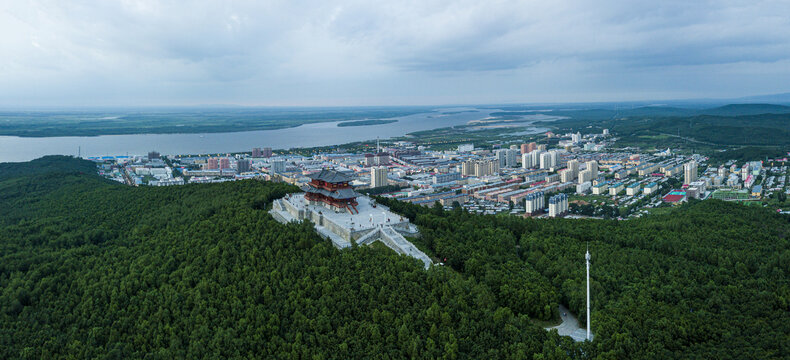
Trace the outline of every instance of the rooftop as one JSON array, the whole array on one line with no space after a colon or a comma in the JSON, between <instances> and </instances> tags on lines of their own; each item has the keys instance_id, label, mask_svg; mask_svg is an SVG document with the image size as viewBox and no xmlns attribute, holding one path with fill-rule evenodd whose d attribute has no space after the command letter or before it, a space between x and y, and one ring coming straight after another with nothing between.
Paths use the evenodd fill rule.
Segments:
<instances>
[{"instance_id":1,"label":"rooftop","mask_svg":"<svg viewBox=\"0 0 790 360\"><path fill-rule=\"evenodd\" d=\"M350 188L346 188L338 189L334 191L327 191L329 190L314 187L307 184L300 188L302 191L322 194L322 195L336 199L349 199L354 198L360 196L357 192Z\"/></svg>"},{"instance_id":2,"label":"rooftop","mask_svg":"<svg viewBox=\"0 0 790 360\"><path fill-rule=\"evenodd\" d=\"M353 179L340 172L333 169L323 169L318 173L309 175L309 178L322 181L330 183L338 183L349 182Z\"/></svg>"}]
</instances>

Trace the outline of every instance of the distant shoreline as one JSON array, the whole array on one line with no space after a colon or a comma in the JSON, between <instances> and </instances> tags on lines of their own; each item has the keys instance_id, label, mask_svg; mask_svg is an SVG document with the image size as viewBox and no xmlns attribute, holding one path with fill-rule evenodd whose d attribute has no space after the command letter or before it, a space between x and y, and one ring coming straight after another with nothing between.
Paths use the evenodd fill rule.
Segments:
<instances>
[{"instance_id":1,"label":"distant shoreline","mask_svg":"<svg viewBox=\"0 0 790 360\"><path fill-rule=\"evenodd\" d=\"M393 123L399 121L396 119L374 119L370 120L349 121L343 122L337 124L338 128L339 127L362 126L377 125Z\"/></svg>"},{"instance_id":2,"label":"distant shoreline","mask_svg":"<svg viewBox=\"0 0 790 360\"><path fill-rule=\"evenodd\" d=\"M301 110L195 110L176 112L154 112L150 113L130 111L60 112L38 111L0 111L0 135L24 138L73 137L93 137L106 135L181 134L202 134L287 129L309 124L339 122L349 122L340 126L355 126L385 124L397 121L395 118L424 113L433 113L433 108L409 108L339 109L326 111L309 109Z\"/></svg>"}]
</instances>

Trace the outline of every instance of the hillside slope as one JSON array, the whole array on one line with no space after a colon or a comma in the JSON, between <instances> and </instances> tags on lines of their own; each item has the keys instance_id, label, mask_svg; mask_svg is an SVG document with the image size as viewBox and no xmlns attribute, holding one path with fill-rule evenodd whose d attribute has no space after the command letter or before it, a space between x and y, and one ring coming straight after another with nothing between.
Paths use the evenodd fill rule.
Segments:
<instances>
[{"instance_id":1,"label":"hillside slope","mask_svg":"<svg viewBox=\"0 0 790 360\"><path fill-rule=\"evenodd\" d=\"M537 220L506 216L484 216L381 200L419 225L422 236L412 240L430 254L446 260L446 265L423 270L420 261L377 248L355 247L341 252L316 235L310 224L280 225L265 212L271 200L296 189L289 185L249 181L167 187L126 187L85 172L92 163L54 156L34 163L0 166L8 175L0 181L0 358L353 358L503 358L524 359L787 358L790 354L790 223L787 218L762 209L715 201L693 202L669 214L627 221ZM584 251L588 243L592 252L593 330L597 336L592 343L574 343L545 330L531 319L556 320L556 304L563 303L584 320Z\"/></svg>"},{"instance_id":2,"label":"hillside slope","mask_svg":"<svg viewBox=\"0 0 790 360\"><path fill-rule=\"evenodd\" d=\"M0 181L0 300L0 358L272 358L311 359L388 357L523 358L546 352L576 353L578 348L532 324L527 317L498 306L489 287L441 266L426 272L419 261L369 246L340 251L316 235L311 225L280 225L264 211L272 200L296 189L289 185L248 181L168 187L127 187L78 171L93 164L57 156L32 164L4 165L3 169L16 174ZM26 170L46 162L51 164L48 174L41 168L26 176Z\"/></svg>"},{"instance_id":3,"label":"hillside slope","mask_svg":"<svg viewBox=\"0 0 790 360\"><path fill-rule=\"evenodd\" d=\"M521 279L532 271L519 270L531 267L552 283L564 304L584 322L585 316L584 252L588 245L592 255L592 329L596 336L594 354L602 358L643 359L692 358L737 359L748 358L788 358L790 350L790 220L769 210L713 200L688 204L668 214L631 220L527 219L498 215L480 216L457 210L449 212L383 199L392 210L403 213L420 226L423 236L420 240L428 253L446 259L447 263L461 273L481 279L497 289L496 281ZM507 298L520 292L510 284L500 284L500 296Z\"/></svg>"}]
</instances>

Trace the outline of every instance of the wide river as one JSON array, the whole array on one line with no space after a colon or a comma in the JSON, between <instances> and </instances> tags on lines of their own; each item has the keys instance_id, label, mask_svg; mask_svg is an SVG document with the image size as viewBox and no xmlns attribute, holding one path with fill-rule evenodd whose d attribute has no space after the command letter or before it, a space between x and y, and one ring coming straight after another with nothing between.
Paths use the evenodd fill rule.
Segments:
<instances>
[{"instance_id":1,"label":"wide river","mask_svg":"<svg viewBox=\"0 0 790 360\"><path fill-rule=\"evenodd\" d=\"M413 132L465 124L471 121L487 118L496 109L453 108L451 109L439 109L435 112L423 113L395 118L397 122L378 125L337 127L338 122L317 123L282 129L220 133L188 134L157 134L111 135L87 137L56 137L36 138L9 136L0 136L0 162L10 162L27 161L50 154L75 155L80 151L83 157L96 156L142 155L153 149L163 154L201 154L249 151L254 147L270 147L274 149L336 145L379 138L384 139L405 135ZM535 120L548 120L554 117L534 114ZM537 133L546 129L533 127L526 131ZM519 133L524 134L524 129L517 129Z\"/></svg>"}]
</instances>

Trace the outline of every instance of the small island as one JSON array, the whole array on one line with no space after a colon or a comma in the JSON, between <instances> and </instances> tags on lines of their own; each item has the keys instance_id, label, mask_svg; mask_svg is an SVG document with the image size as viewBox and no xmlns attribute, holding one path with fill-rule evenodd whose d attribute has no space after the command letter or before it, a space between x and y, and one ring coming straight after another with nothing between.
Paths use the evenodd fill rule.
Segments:
<instances>
[{"instance_id":1,"label":"small island","mask_svg":"<svg viewBox=\"0 0 790 360\"><path fill-rule=\"evenodd\" d=\"M393 123L399 121L396 119L373 119L369 120L349 121L338 123L337 125L338 127L359 126L377 125Z\"/></svg>"}]
</instances>

